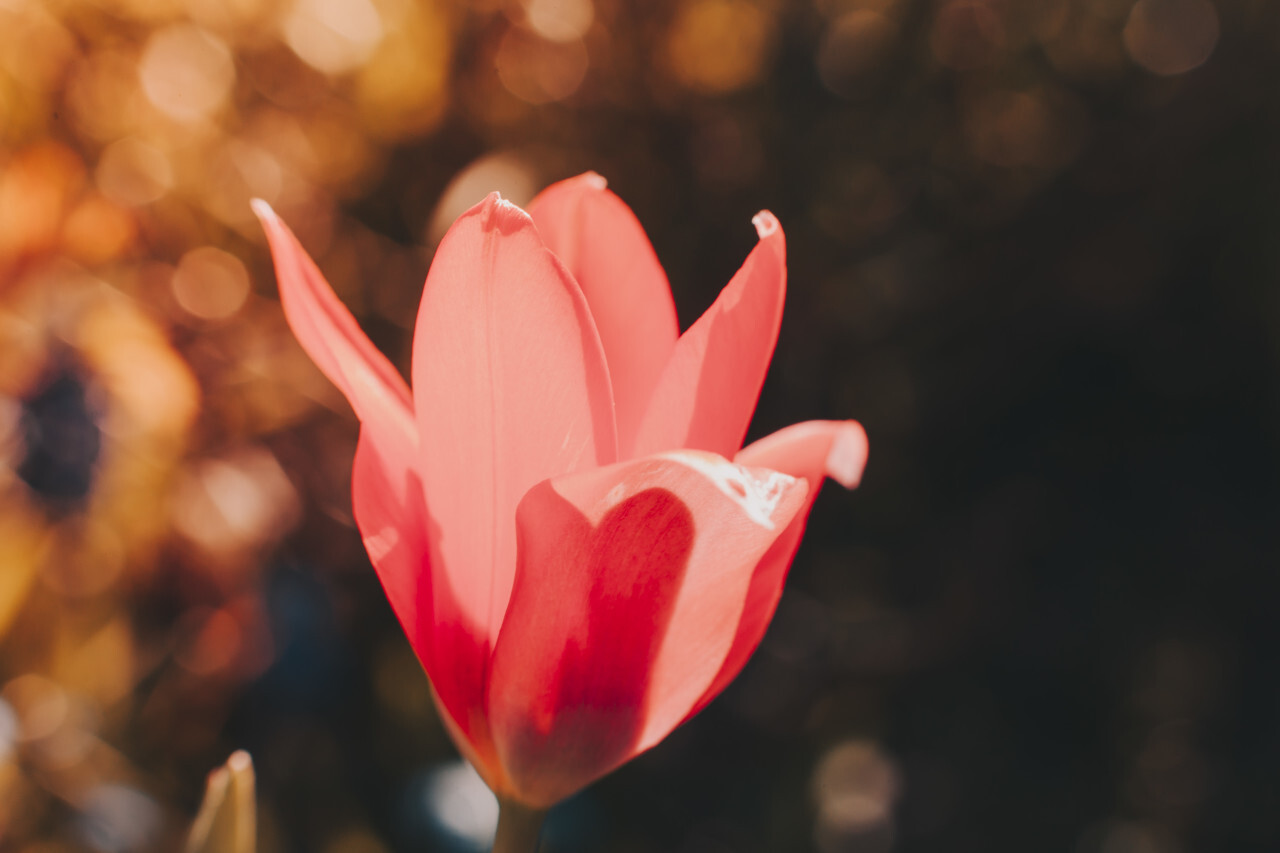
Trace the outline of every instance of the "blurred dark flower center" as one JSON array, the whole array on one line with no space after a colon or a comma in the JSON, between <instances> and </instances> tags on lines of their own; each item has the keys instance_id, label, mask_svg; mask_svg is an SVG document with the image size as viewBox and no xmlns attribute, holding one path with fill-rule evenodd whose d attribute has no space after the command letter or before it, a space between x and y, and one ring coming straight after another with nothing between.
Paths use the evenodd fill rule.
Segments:
<instances>
[{"instance_id":1,"label":"blurred dark flower center","mask_svg":"<svg viewBox=\"0 0 1280 853\"><path fill-rule=\"evenodd\" d=\"M95 465L101 450L101 432L88 398L86 383L71 367L61 367L35 393L22 403L21 430L26 453L18 467L18 475L35 492L54 503L76 503L86 498L92 486Z\"/></svg>"}]
</instances>

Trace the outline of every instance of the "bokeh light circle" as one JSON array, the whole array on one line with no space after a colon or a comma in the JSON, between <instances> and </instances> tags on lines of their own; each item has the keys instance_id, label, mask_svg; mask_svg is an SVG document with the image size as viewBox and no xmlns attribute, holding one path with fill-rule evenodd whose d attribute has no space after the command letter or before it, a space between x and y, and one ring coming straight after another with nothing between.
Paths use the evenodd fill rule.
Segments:
<instances>
[{"instance_id":1,"label":"bokeh light circle","mask_svg":"<svg viewBox=\"0 0 1280 853\"><path fill-rule=\"evenodd\" d=\"M1206 0L1139 0L1133 6L1123 33L1125 47L1133 61L1150 72L1164 76L1178 75L1193 70L1209 59L1217 44L1220 31L1218 17L1214 6Z\"/></svg>"}]
</instances>

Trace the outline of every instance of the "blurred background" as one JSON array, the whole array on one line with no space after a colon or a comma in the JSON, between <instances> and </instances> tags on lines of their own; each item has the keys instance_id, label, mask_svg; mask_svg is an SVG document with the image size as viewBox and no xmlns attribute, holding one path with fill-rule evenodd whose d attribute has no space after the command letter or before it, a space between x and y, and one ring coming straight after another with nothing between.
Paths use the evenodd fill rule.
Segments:
<instances>
[{"instance_id":1,"label":"blurred background","mask_svg":"<svg viewBox=\"0 0 1280 853\"><path fill-rule=\"evenodd\" d=\"M37 853L176 850L197 807L205 774L241 746L255 756L262 852L483 851L495 807L441 732L425 681L368 565L349 513L355 418L287 332L250 196L268 199L292 226L374 340L402 369L431 249L454 217L493 188L522 203L548 182L593 168L637 211L669 273L684 326L708 306L755 242L751 215L771 208L789 234L790 294L782 335L751 437L806 418L860 418L873 448L861 490L823 492L776 619L758 655L719 701L657 748L557 809L545 835L549 853L1003 851L1161 853L1280 850L1280 381L1280 5L1248 0L0 0L0 849Z\"/></svg>"}]
</instances>

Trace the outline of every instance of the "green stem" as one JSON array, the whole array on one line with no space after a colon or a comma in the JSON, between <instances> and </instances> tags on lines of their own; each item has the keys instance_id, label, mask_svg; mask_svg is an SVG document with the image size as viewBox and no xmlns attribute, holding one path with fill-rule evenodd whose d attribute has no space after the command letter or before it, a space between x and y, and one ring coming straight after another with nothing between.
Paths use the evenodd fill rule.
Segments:
<instances>
[{"instance_id":1,"label":"green stem","mask_svg":"<svg viewBox=\"0 0 1280 853\"><path fill-rule=\"evenodd\" d=\"M511 800L501 799L500 805L499 819L492 853L536 853L541 829L546 812L541 810L537 810Z\"/></svg>"}]
</instances>

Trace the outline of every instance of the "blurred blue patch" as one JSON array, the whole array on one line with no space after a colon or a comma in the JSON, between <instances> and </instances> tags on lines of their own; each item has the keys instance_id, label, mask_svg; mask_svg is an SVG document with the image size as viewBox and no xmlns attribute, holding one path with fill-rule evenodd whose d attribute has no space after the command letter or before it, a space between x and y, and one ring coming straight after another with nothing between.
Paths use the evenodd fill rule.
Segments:
<instances>
[{"instance_id":1,"label":"blurred blue patch","mask_svg":"<svg viewBox=\"0 0 1280 853\"><path fill-rule=\"evenodd\" d=\"M339 629L328 589L308 570L289 567L272 569L267 578L265 598L276 653L274 662L254 686L255 701L278 713L319 716L339 710L345 696L358 687L355 683L355 660Z\"/></svg>"}]
</instances>

